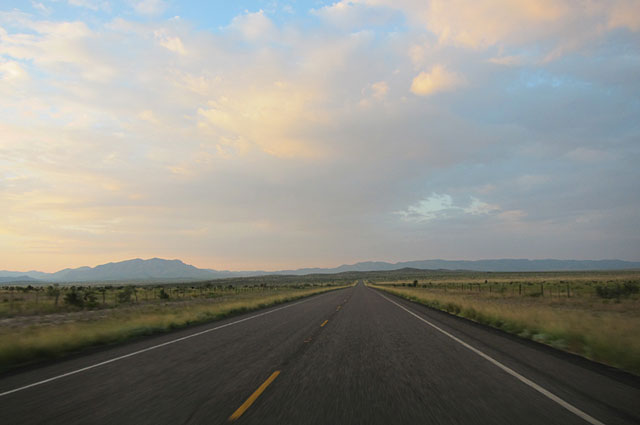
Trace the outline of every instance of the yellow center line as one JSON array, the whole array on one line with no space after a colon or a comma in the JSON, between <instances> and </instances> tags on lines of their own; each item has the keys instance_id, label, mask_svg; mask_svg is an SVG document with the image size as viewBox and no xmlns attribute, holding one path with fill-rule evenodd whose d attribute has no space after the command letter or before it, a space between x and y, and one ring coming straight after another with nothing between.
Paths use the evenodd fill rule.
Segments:
<instances>
[{"instance_id":1,"label":"yellow center line","mask_svg":"<svg viewBox=\"0 0 640 425\"><path fill-rule=\"evenodd\" d=\"M280 374L280 370L276 370L239 408L227 419L230 421L234 421L238 419L256 400L264 391L276 378Z\"/></svg>"},{"instance_id":2,"label":"yellow center line","mask_svg":"<svg viewBox=\"0 0 640 425\"><path fill-rule=\"evenodd\" d=\"M324 327L328 322L328 320L325 320L321 325L321 327Z\"/></svg>"}]
</instances>

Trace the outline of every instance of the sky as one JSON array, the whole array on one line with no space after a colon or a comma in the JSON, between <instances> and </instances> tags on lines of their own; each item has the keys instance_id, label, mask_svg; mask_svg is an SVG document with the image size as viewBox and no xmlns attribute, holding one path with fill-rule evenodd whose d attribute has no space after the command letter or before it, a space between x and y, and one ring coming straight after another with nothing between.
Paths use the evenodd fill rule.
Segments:
<instances>
[{"instance_id":1,"label":"sky","mask_svg":"<svg viewBox=\"0 0 640 425\"><path fill-rule=\"evenodd\" d=\"M177 258L200 267L234 270L271 270L312 266L331 266L368 260L531 258L640 260L640 0L432 0L278 1L78 0L4 1L0 2L0 269L49 271L134 258Z\"/></svg>"}]
</instances>

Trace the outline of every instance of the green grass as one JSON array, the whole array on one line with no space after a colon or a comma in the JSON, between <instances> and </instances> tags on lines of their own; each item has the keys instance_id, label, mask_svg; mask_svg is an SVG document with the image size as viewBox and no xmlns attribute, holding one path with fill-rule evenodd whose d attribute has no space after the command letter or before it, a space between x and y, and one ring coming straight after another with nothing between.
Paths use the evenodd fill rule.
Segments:
<instances>
[{"instance_id":1,"label":"green grass","mask_svg":"<svg viewBox=\"0 0 640 425\"><path fill-rule=\"evenodd\" d=\"M0 330L0 371L5 371L18 366L48 359L59 358L88 347L117 343L140 336L160 333L194 324L203 323L221 319L344 287L345 286L304 289L284 289L231 296L210 301L188 302L177 302L144 306L140 308L112 309L106 318L49 325L41 324L34 326L8 328Z\"/></svg>"},{"instance_id":2,"label":"green grass","mask_svg":"<svg viewBox=\"0 0 640 425\"><path fill-rule=\"evenodd\" d=\"M505 296L501 294L455 292L450 290L446 292L441 289L419 288L384 285L373 285L375 287L407 299L459 316L573 353L640 375L640 301L636 297L612 302L595 298L590 296L565 298Z\"/></svg>"}]
</instances>

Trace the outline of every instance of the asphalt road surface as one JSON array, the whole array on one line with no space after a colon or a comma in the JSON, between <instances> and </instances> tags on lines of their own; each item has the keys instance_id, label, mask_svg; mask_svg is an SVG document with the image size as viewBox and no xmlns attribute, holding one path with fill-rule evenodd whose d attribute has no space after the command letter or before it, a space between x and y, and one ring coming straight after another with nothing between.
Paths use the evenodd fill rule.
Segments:
<instances>
[{"instance_id":1,"label":"asphalt road surface","mask_svg":"<svg viewBox=\"0 0 640 425\"><path fill-rule=\"evenodd\" d=\"M221 424L230 422L246 424L640 424L640 380L632 376L417 305L361 285L324 294L285 305L112 348L68 360L0 377L0 424Z\"/></svg>"}]
</instances>

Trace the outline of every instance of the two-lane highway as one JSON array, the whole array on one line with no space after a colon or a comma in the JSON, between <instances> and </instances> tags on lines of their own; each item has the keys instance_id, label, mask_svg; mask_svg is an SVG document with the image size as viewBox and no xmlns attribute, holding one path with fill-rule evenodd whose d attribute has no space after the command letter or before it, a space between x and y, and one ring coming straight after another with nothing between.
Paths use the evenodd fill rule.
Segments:
<instances>
[{"instance_id":1,"label":"two-lane highway","mask_svg":"<svg viewBox=\"0 0 640 425\"><path fill-rule=\"evenodd\" d=\"M125 345L78 358L0 378L0 423L15 424L180 424L185 423L292 424L489 423L518 424L640 424L640 386L637 378L616 374L537 345L399 299L362 285L324 294L282 306Z\"/></svg>"}]
</instances>

